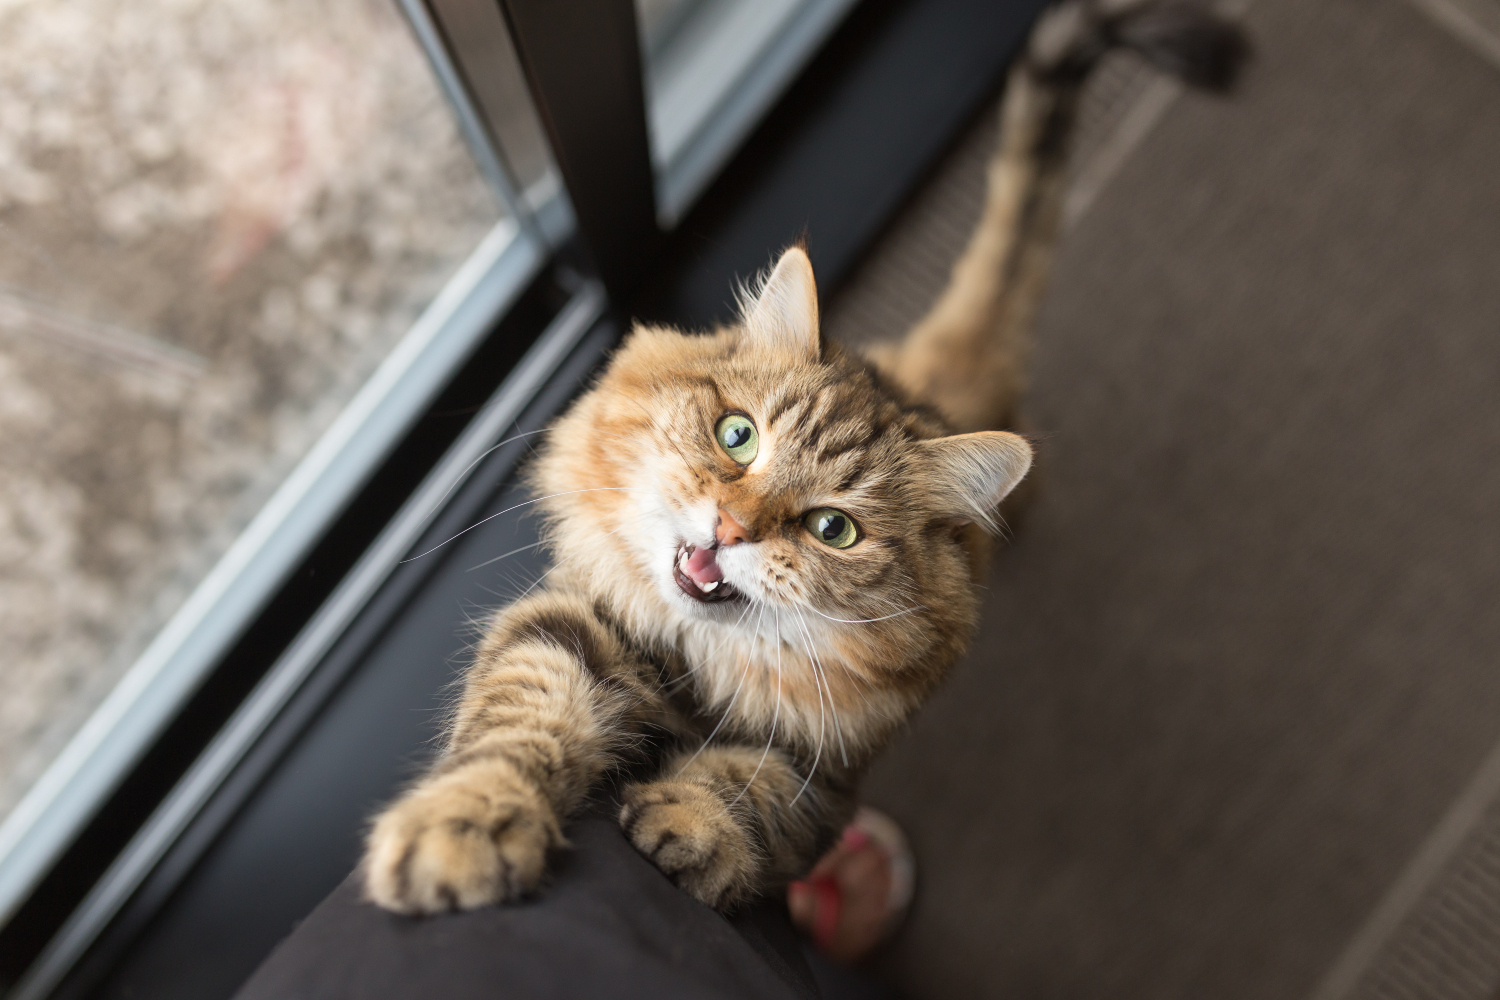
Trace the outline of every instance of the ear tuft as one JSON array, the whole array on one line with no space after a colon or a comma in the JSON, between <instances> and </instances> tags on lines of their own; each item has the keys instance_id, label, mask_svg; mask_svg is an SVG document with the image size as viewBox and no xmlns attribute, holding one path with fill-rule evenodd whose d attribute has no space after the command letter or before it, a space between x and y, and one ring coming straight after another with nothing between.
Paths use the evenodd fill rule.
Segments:
<instances>
[{"instance_id":1,"label":"ear tuft","mask_svg":"<svg viewBox=\"0 0 1500 1000\"><path fill-rule=\"evenodd\" d=\"M758 290L748 290L742 297L743 323L749 343L780 352L790 352L816 361L821 355L817 292L811 263L804 248L799 245L786 249Z\"/></svg>"},{"instance_id":2,"label":"ear tuft","mask_svg":"<svg viewBox=\"0 0 1500 1000\"><path fill-rule=\"evenodd\" d=\"M1023 478L1031 466L1033 452L1026 440L1015 434L997 431L983 431L923 441L921 447L929 463L929 487L936 499L939 514L964 522L977 522L992 530L996 528L995 511L1000 502Z\"/></svg>"}]
</instances>

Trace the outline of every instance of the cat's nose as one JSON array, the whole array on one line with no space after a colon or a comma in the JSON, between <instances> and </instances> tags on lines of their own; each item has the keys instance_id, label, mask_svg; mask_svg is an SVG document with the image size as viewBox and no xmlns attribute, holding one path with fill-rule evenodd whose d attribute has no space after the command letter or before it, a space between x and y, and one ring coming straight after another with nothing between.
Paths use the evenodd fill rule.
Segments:
<instances>
[{"instance_id":1,"label":"cat's nose","mask_svg":"<svg viewBox=\"0 0 1500 1000\"><path fill-rule=\"evenodd\" d=\"M752 540L750 532L726 510L719 508L718 513L718 518L715 529L715 536L720 546L728 546Z\"/></svg>"}]
</instances>

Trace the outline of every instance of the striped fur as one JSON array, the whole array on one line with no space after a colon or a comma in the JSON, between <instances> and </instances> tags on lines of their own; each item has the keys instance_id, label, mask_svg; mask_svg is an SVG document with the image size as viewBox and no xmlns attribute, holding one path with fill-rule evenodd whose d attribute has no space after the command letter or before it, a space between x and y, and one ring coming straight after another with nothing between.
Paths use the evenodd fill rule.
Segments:
<instances>
[{"instance_id":1,"label":"striped fur","mask_svg":"<svg viewBox=\"0 0 1500 1000\"><path fill-rule=\"evenodd\" d=\"M515 899L539 887L548 851L565 846L563 824L589 793L622 775L620 823L633 844L681 887L707 904L727 909L803 874L851 816L860 774L961 655L976 624L975 580L996 506L1028 470L1031 448L1011 432L1022 388L1026 338L1056 243L1065 151L1079 84L1103 50L1126 43L1209 83L1227 28L1193 8L1164 4L1100 7L1071 0L1045 16L1011 79L985 213L948 289L927 318L895 349L868 361L821 340L811 265L801 247L787 250L762 286L746 295L743 322L702 336L645 326L633 330L596 386L557 422L531 473L545 506L555 564L543 590L497 613L468 674L442 760L375 821L363 870L369 898L393 911L425 913ZM692 598L673 574L683 544L712 549L732 599ZM716 441L714 427L726 413L742 413L759 431L759 453L742 467ZM847 512L861 533L855 545L838 550L813 537L802 518L823 506ZM725 513L744 530L741 544L719 533Z\"/></svg>"}]
</instances>

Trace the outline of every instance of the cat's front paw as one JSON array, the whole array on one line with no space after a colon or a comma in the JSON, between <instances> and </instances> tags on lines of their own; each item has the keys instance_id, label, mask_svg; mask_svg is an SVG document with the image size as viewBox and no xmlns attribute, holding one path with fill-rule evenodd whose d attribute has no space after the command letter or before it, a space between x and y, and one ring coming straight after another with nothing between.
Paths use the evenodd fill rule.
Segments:
<instances>
[{"instance_id":1,"label":"cat's front paw","mask_svg":"<svg viewBox=\"0 0 1500 1000\"><path fill-rule=\"evenodd\" d=\"M715 908L726 909L754 894L761 857L750 834L738 823L720 798L702 785L681 781L659 781L627 786L619 821L631 844L687 893Z\"/></svg>"},{"instance_id":2,"label":"cat's front paw","mask_svg":"<svg viewBox=\"0 0 1500 1000\"><path fill-rule=\"evenodd\" d=\"M535 888L543 876L547 850L563 842L553 809L538 791L519 781L498 785L455 773L419 786L388 808L376 822L368 838L363 870L367 898L386 909L405 914L426 914L516 900Z\"/></svg>"}]
</instances>

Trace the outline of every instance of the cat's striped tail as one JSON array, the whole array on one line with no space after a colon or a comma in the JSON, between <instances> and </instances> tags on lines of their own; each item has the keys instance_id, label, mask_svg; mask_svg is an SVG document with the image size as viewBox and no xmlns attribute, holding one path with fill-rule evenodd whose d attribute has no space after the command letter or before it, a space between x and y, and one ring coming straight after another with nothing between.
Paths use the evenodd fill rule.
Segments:
<instances>
[{"instance_id":1,"label":"cat's striped tail","mask_svg":"<svg viewBox=\"0 0 1500 1000\"><path fill-rule=\"evenodd\" d=\"M936 406L960 431L1015 428L1032 325L1046 283L1058 239L1066 184L1066 165L1082 84L1103 55L1115 48L1131 48L1155 66L1189 84L1215 90L1227 90L1249 50L1241 31L1192 0L1147 0L1123 3L1106 0L1063 0L1043 13L1009 78L1003 104L999 145L989 167L987 203L969 244L953 268L949 284L930 311L901 342L871 353L876 364L917 399Z\"/></svg>"}]
</instances>

